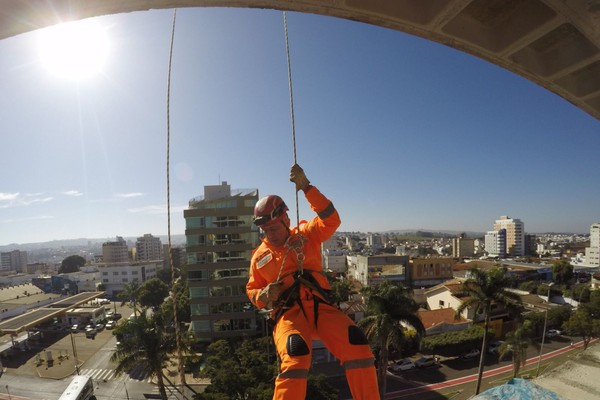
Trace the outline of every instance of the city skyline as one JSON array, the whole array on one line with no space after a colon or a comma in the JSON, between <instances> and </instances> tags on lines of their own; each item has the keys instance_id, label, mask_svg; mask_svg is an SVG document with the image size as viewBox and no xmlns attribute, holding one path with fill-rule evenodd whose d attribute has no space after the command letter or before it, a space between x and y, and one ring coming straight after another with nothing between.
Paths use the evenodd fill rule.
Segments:
<instances>
[{"instance_id":1,"label":"city skyline","mask_svg":"<svg viewBox=\"0 0 600 400\"><path fill-rule=\"evenodd\" d=\"M589 233L590 226L600 220L597 204L600 188L592 184L599 168L600 122L554 94L506 70L450 48L392 30L335 18L288 12L298 159L310 180L332 200L342 217L341 231L383 232L393 230L462 231L487 232L502 214L522 220L528 233L556 232ZM0 68L5 96L0 100L4 134L0 195L0 245L80 238L108 238L166 234L166 89L172 10L156 10L95 18L78 25L95 22L107 36L88 57L104 55L85 67L90 75L73 81L77 71L45 57L62 54L58 47L49 55L37 51L39 38L49 38L48 30L39 30L0 41ZM171 98L171 234L184 234L183 212L189 200L203 193L203 187L227 181L233 188L258 188L261 195L276 193L284 197L295 220L294 190L287 176L293 163L287 70L281 11L204 8L178 10L174 44ZM300 219L313 216L300 195Z\"/></svg>"}]
</instances>

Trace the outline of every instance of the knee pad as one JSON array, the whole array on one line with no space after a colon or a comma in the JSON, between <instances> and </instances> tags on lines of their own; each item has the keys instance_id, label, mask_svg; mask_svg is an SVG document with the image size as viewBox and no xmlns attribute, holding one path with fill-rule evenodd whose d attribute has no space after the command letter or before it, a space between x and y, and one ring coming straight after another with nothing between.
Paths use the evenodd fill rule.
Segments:
<instances>
[{"instance_id":1,"label":"knee pad","mask_svg":"<svg viewBox=\"0 0 600 400\"><path fill-rule=\"evenodd\" d=\"M348 327L348 333L349 343L355 345L367 345L369 344L368 340L362 330L358 327L354 325L352 325Z\"/></svg>"},{"instance_id":2,"label":"knee pad","mask_svg":"<svg viewBox=\"0 0 600 400\"><path fill-rule=\"evenodd\" d=\"M297 334L291 334L287 339L286 347L288 355L293 356L302 356L310 354L309 348L304 340L301 335Z\"/></svg>"}]
</instances>

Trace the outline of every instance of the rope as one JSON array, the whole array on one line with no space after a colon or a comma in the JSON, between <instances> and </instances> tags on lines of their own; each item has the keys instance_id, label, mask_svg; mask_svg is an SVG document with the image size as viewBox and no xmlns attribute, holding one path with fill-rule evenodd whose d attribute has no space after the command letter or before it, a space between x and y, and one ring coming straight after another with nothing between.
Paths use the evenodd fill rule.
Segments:
<instances>
[{"instance_id":1,"label":"rope","mask_svg":"<svg viewBox=\"0 0 600 400\"><path fill-rule=\"evenodd\" d=\"M285 39L287 60L288 78L290 101L291 122L292 130L293 154L294 164L297 164L296 137L294 108L293 97L292 75L291 66L291 59L290 55L288 34L287 23L286 11L283 11L283 16ZM300 219L299 216L299 207L298 192L296 189L295 193L296 211L296 226L300 227L299 226Z\"/></svg>"},{"instance_id":2,"label":"rope","mask_svg":"<svg viewBox=\"0 0 600 400\"><path fill-rule=\"evenodd\" d=\"M176 20L176 9L174 9L172 23L172 28L169 55L167 87L167 102L166 119L167 117L166 170L167 198L167 211L168 243L169 259L171 274L171 289L173 308L173 316L174 320L178 363L178 370L180 377L180 381L182 385L186 384L183 366L183 358L181 350L181 346L180 329L177 316L177 301L176 297L177 293L175 282L175 271L173 259L171 232L171 223L170 212L171 208L170 203L170 102L171 80L172 63L174 39Z\"/></svg>"}]
</instances>

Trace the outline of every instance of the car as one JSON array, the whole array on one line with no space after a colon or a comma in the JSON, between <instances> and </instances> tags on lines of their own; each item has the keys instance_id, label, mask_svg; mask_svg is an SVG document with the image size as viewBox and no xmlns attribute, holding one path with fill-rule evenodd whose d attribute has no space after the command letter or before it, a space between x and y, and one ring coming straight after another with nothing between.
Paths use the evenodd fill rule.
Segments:
<instances>
[{"instance_id":1,"label":"car","mask_svg":"<svg viewBox=\"0 0 600 400\"><path fill-rule=\"evenodd\" d=\"M465 359L469 359L478 357L480 354L480 350L476 349L471 349L471 350L461 355L461 358Z\"/></svg>"},{"instance_id":2,"label":"car","mask_svg":"<svg viewBox=\"0 0 600 400\"><path fill-rule=\"evenodd\" d=\"M109 330L113 329L115 326L115 322L113 321L108 321L105 326L106 329Z\"/></svg>"},{"instance_id":3,"label":"car","mask_svg":"<svg viewBox=\"0 0 600 400\"><path fill-rule=\"evenodd\" d=\"M95 328L98 332L103 330L105 326L104 324L100 323L99 322L96 326L96 328Z\"/></svg>"},{"instance_id":4,"label":"car","mask_svg":"<svg viewBox=\"0 0 600 400\"><path fill-rule=\"evenodd\" d=\"M97 333L97 331L96 330L92 328L93 329L86 329L85 334L86 338L89 338L94 339Z\"/></svg>"},{"instance_id":5,"label":"car","mask_svg":"<svg viewBox=\"0 0 600 400\"><path fill-rule=\"evenodd\" d=\"M417 368L423 368L433 366L438 364L439 362L438 358L433 356L423 356L415 361L414 363Z\"/></svg>"},{"instance_id":6,"label":"car","mask_svg":"<svg viewBox=\"0 0 600 400\"><path fill-rule=\"evenodd\" d=\"M494 341L489 344L487 352L490 354L497 354L499 351L500 346L505 342L502 341Z\"/></svg>"},{"instance_id":7,"label":"car","mask_svg":"<svg viewBox=\"0 0 600 400\"><path fill-rule=\"evenodd\" d=\"M415 362L409 359L403 359L391 365L389 369L393 372L403 371L413 369L416 367Z\"/></svg>"},{"instance_id":8,"label":"car","mask_svg":"<svg viewBox=\"0 0 600 400\"><path fill-rule=\"evenodd\" d=\"M551 338L551 337L555 337L563 334L563 332L561 330L557 329L548 329L546 333L546 337Z\"/></svg>"},{"instance_id":9,"label":"car","mask_svg":"<svg viewBox=\"0 0 600 400\"><path fill-rule=\"evenodd\" d=\"M72 330L70 331L77 332L79 329L79 325L77 324L73 324L75 325L72 325L70 329Z\"/></svg>"}]
</instances>

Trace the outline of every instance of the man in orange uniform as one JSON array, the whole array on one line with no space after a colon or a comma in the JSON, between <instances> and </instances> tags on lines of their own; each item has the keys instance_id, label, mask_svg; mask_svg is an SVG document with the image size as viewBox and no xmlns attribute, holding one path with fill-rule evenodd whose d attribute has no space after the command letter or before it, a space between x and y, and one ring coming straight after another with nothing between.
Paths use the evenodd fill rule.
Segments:
<instances>
[{"instance_id":1,"label":"man in orange uniform","mask_svg":"<svg viewBox=\"0 0 600 400\"><path fill-rule=\"evenodd\" d=\"M299 227L290 230L290 220L287 214L288 208L279 196L271 195L261 198L254 208L254 223L263 230L265 237L253 253L249 279L246 288L248 296L254 305L261 309L269 308L275 324L273 336L281 363L280 372L275 383L274 400L304 400L306 395L306 384L311 362L312 339L320 339L341 363L345 370L348 383L354 400L380 400L373 355L364 334L349 317L328 301L329 284L322 271L320 245L334 233L341 223L339 216L331 201L324 196L316 187L312 186L301 168L296 164L291 169L290 180L296 184L296 190L302 190L313 211L317 214L310 222L302 221Z\"/></svg>"}]
</instances>

